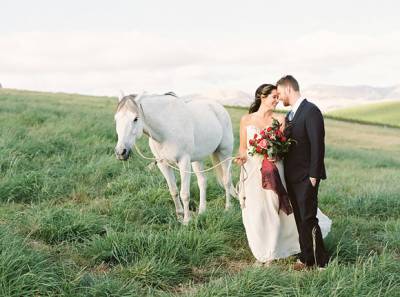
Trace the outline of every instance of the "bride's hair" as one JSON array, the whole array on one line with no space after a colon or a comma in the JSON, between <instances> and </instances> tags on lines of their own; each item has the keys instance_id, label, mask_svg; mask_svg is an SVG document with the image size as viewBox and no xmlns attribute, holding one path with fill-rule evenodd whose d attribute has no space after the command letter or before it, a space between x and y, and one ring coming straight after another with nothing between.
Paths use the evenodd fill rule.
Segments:
<instances>
[{"instance_id":1,"label":"bride's hair","mask_svg":"<svg viewBox=\"0 0 400 297\"><path fill-rule=\"evenodd\" d=\"M278 88L274 85L270 84L262 84L262 85L258 87L255 93L255 97L254 101L251 105L249 109L249 113L252 113L257 112L261 104L261 95L268 96L272 91L277 89Z\"/></svg>"}]
</instances>

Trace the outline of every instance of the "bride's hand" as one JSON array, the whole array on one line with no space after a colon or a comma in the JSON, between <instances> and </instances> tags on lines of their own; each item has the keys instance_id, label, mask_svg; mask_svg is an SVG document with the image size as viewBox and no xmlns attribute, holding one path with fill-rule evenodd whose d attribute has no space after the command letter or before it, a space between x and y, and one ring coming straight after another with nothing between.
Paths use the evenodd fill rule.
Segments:
<instances>
[{"instance_id":1,"label":"bride's hand","mask_svg":"<svg viewBox=\"0 0 400 297\"><path fill-rule=\"evenodd\" d=\"M244 209L245 207L245 199L241 198L240 201L240 205L241 209Z\"/></svg>"},{"instance_id":2,"label":"bride's hand","mask_svg":"<svg viewBox=\"0 0 400 297\"><path fill-rule=\"evenodd\" d=\"M237 165L242 166L245 162L246 164L247 159L247 155L239 155L241 156L237 156L234 160L234 161Z\"/></svg>"}]
</instances>

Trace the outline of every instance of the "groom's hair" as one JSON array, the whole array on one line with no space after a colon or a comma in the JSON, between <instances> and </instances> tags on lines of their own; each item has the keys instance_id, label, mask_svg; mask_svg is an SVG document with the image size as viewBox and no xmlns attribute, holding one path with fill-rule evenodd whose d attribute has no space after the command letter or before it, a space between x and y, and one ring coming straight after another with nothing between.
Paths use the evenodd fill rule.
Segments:
<instances>
[{"instance_id":1,"label":"groom's hair","mask_svg":"<svg viewBox=\"0 0 400 297\"><path fill-rule=\"evenodd\" d=\"M299 87L298 81L291 75L286 75L277 81L276 85L278 86L279 85L288 86L292 87L294 91L299 91L300 88Z\"/></svg>"}]
</instances>

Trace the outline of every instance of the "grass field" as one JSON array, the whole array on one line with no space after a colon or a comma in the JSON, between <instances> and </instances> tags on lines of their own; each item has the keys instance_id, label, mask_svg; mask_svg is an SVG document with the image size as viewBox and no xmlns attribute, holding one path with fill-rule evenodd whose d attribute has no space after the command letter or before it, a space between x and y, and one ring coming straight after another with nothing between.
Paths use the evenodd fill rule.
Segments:
<instances>
[{"instance_id":1,"label":"grass field","mask_svg":"<svg viewBox=\"0 0 400 297\"><path fill-rule=\"evenodd\" d=\"M322 183L320 193L320 207L335 222L325 244L334 257L326 271L295 272L290 270L290 260L281 261L266 269L252 267L253 259L247 245L238 202L231 211L224 212L224 193L217 185L214 175L209 173L208 210L205 215L195 216L189 226L182 226L175 218L174 207L163 178L158 171L147 168L148 163L135 155L127 162L117 161L112 153L116 141L113 118L116 100L112 98L19 91L2 89L0 96L0 296L278 296L400 296L400 129L363 125L326 119L328 180ZM237 142L239 118L246 110L230 108ZM198 203L198 188L193 177L191 189L191 209L196 210ZM146 139L142 138L139 145L146 154L150 154ZM238 168L234 168L235 182L238 175Z\"/></svg>"},{"instance_id":2,"label":"grass field","mask_svg":"<svg viewBox=\"0 0 400 297\"><path fill-rule=\"evenodd\" d=\"M366 104L358 107L343 109L334 111L327 114L334 117L343 119L368 123L373 123L392 126L396 127L400 127L400 101L394 101L392 102L388 102L372 104Z\"/></svg>"}]
</instances>

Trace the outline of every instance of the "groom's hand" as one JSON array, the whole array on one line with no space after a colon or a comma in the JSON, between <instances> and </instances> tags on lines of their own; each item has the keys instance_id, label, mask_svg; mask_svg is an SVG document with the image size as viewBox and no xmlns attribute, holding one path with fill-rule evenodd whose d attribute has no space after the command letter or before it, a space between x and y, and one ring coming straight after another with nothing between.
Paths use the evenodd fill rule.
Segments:
<instances>
[{"instance_id":1,"label":"groom's hand","mask_svg":"<svg viewBox=\"0 0 400 297\"><path fill-rule=\"evenodd\" d=\"M317 183L317 178L310 177L310 181L313 187L315 187Z\"/></svg>"}]
</instances>

